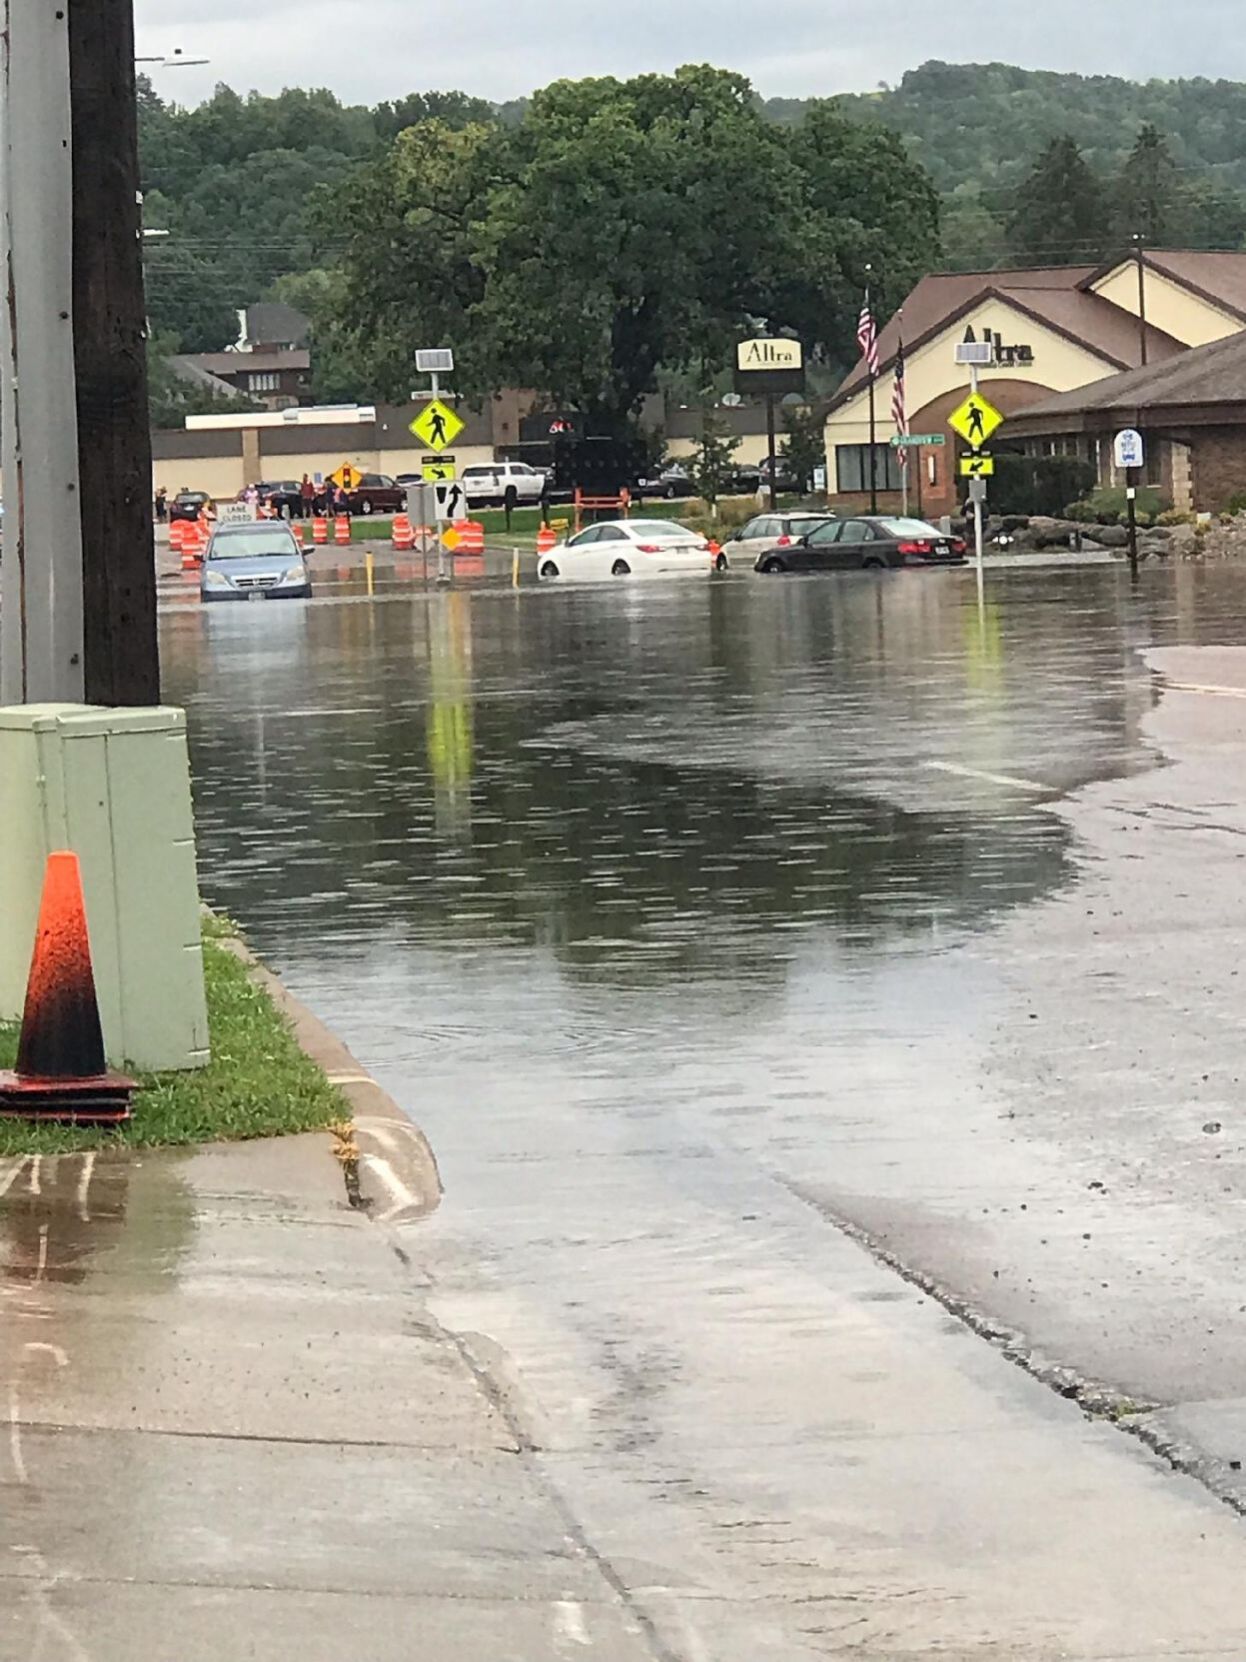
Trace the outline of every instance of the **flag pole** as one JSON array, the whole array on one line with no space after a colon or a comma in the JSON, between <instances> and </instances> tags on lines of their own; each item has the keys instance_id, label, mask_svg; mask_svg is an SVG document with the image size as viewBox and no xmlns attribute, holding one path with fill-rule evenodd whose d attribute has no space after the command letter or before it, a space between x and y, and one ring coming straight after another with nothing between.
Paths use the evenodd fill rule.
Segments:
<instances>
[{"instance_id":1,"label":"flag pole","mask_svg":"<svg viewBox=\"0 0 1246 1662\"><path fill-rule=\"evenodd\" d=\"M878 509L877 494L876 422L875 393L876 377L871 369L869 376L869 446L871 514L877 514Z\"/></svg>"}]
</instances>

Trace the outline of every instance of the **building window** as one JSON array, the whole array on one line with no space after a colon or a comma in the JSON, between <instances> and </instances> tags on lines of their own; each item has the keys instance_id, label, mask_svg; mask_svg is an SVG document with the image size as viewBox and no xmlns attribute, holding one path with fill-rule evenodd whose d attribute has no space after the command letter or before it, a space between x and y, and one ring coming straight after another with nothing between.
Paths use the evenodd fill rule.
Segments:
<instances>
[{"instance_id":1,"label":"building window","mask_svg":"<svg viewBox=\"0 0 1246 1662\"><path fill-rule=\"evenodd\" d=\"M248 375L248 387L251 392L256 393L276 392L281 384L278 372L253 372Z\"/></svg>"},{"instance_id":2,"label":"building window","mask_svg":"<svg viewBox=\"0 0 1246 1662\"><path fill-rule=\"evenodd\" d=\"M868 492L870 488L869 444L841 445L835 447L837 490L841 493L853 493ZM896 451L891 445L875 443L875 480L878 491L898 491L902 486Z\"/></svg>"}]
</instances>

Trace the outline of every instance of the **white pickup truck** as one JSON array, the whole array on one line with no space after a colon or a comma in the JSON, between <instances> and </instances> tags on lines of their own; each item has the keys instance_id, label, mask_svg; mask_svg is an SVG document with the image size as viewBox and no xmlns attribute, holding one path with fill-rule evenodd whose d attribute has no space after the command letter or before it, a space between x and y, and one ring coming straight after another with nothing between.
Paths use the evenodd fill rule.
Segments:
<instances>
[{"instance_id":1,"label":"white pickup truck","mask_svg":"<svg viewBox=\"0 0 1246 1662\"><path fill-rule=\"evenodd\" d=\"M474 464L463 468L460 478L469 507L474 508L496 504L505 506L509 493L514 504L532 505L540 501L547 477L539 470L521 462L503 461L490 464Z\"/></svg>"}]
</instances>

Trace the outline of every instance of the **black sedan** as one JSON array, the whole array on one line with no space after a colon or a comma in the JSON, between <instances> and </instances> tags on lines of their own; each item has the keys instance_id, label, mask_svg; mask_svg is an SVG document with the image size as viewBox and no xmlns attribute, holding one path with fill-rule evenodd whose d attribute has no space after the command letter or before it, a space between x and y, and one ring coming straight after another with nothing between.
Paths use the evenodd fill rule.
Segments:
<instances>
[{"instance_id":1,"label":"black sedan","mask_svg":"<svg viewBox=\"0 0 1246 1662\"><path fill-rule=\"evenodd\" d=\"M206 492L194 491L180 491L169 504L168 515L170 522L179 520L190 521L199 521L210 499Z\"/></svg>"},{"instance_id":2,"label":"black sedan","mask_svg":"<svg viewBox=\"0 0 1246 1662\"><path fill-rule=\"evenodd\" d=\"M791 543L760 552L754 569L765 574L808 571L836 571L866 569L894 569L913 566L954 566L966 563L966 544L961 538L941 533L936 527L917 519L887 516L864 516L841 520L829 520L816 526Z\"/></svg>"}]
</instances>

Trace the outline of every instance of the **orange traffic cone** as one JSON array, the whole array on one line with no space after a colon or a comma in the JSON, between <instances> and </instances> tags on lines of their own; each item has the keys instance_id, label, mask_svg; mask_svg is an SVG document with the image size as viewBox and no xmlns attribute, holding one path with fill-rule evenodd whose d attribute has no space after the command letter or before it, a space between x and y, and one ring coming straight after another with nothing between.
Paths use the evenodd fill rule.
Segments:
<instances>
[{"instance_id":1,"label":"orange traffic cone","mask_svg":"<svg viewBox=\"0 0 1246 1662\"><path fill-rule=\"evenodd\" d=\"M0 1114L79 1123L120 1123L128 1119L135 1081L108 1072L95 987L78 858L72 851L49 854L29 978L15 1073L0 1073Z\"/></svg>"}]
</instances>

